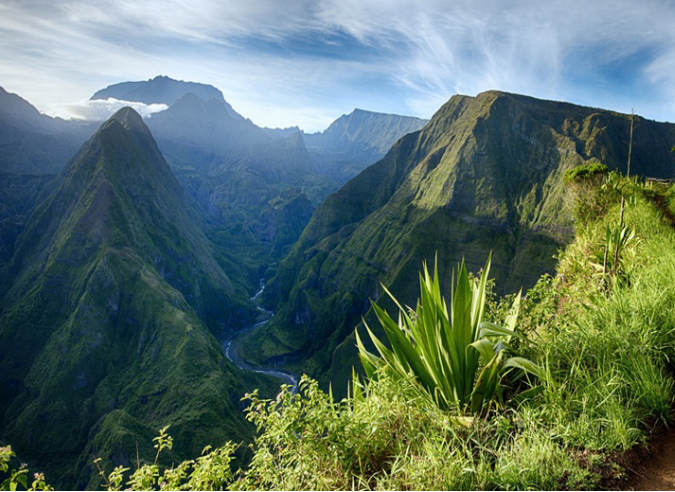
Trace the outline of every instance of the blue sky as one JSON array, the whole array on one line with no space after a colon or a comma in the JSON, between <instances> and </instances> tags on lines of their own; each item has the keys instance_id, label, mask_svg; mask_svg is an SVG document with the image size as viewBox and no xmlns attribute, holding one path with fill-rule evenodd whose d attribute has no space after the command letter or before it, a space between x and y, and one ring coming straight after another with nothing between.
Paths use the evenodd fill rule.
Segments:
<instances>
[{"instance_id":1,"label":"blue sky","mask_svg":"<svg viewBox=\"0 0 675 492\"><path fill-rule=\"evenodd\" d=\"M20 95L46 113L65 117L98 114L86 100L98 89L125 80L146 80L160 74L178 79L208 83L220 88L236 110L261 126L281 127L297 125L308 131L323 130L331 121L355 108L429 117L453 94L474 95L485 90L497 89L625 112L632 111L652 119L675 122L675 0L596 1L440 0L145 0L1 0L0 11L0 86Z\"/></svg>"}]
</instances>

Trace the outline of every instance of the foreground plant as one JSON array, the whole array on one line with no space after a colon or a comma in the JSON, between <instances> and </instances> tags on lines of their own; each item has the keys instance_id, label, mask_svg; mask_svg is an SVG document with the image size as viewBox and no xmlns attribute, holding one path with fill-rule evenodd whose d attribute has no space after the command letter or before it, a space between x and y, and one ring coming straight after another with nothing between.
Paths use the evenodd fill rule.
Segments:
<instances>
[{"instance_id":1,"label":"foreground plant","mask_svg":"<svg viewBox=\"0 0 675 492\"><path fill-rule=\"evenodd\" d=\"M10 470L10 461L16 457L10 446L0 447L0 476L9 473L9 476L0 483L0 491L12 491L21 490L19 487L29 491L45 491L54 490L50 485L45 482L45 478L43 473L33 473L33 479L32 484L28 487L29 473L27 464L22 463L19 468Z\"/></svg>"},{"instance_id":2,"label":"foreground plant","mask_svg":"<svg viewBox=\"0 0 675 492\"><path fill-rule=\"evenodd\" d=\"M486 287L491 262L488 258L480 280L470 279L463 261L460 266L451 293L449 309L441 293L437 267L431 277L425 262L420 279L420 295L416 310L404 309L389 291L384 289L399 308L398 324L381 308L373 302L372 307L391 345L391 350L373 334L364 320L365 327L380 356L369 353L356 331L359 354L367 376L372 379L377 377L378 370L385 370L396 377L413 380L422 391L444 410L456 409L462 412L478 413L494 398L501 399L504 375L515 370L538 376L542 375L540 368L531 361L522 357L507 357L510 340L516 335L515 328L521 295L516 297L504 327L483 320L487 291Z\"/></svg>"},{"instance_id":3,"label":"foreground plant","mask_svg":"<svg viewBox=\"0 0 675 492\"><path fill-rule=\"evenodd\" d=\"M159 430L160 435L153 439L157 450L154 462L150 464L144 464L134 471L126 482L124 477L129 468L118 466L107 476L100 466L100 458L95 458L94 463L103 479L105 488L110 491L122 490L123 485L128 490L146 491L151 490L222 490L232 481L231 463L236 446L229 441L217 449L207 446L202 452L202 456L194 460L187 460L174 467L165 469L161 474L158 462L161 452L173 449L173 439L167 432L169 425Z\"/></svg>"}]
</instances>

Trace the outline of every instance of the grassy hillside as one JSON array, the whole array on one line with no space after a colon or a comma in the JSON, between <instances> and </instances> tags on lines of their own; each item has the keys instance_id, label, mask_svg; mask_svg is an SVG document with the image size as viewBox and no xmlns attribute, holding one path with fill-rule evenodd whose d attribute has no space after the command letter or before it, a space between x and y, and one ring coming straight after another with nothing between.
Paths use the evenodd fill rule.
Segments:
<instances>
[{"instance_id":1,"label":"grassy hillside","mask_svg":"<svg viewBox=\"0 0 675 492\"><path fill-rule=\"evenodd\" d=\"M416 277L423 260L433 263L436 254L444 287L449 288L452 268L464 257L470 270L477 272L491 251L496 288L499 294L533 286L541 274L555 271L554 253L572 239L573 225L570 207L564 206L563 177L566 170L586 163L603 163L611 169L625 168L630 122L629 115L489 91L474 98L457 96L442 107L423 130L403 137L382 160L361 173L320 205L300 238L268 285L266 303L280 312L266 327L250 336L246 345L252 359L294 364L297 369L319 378L325 387L329 381L346 381L356 360L352 330L369 308L369 299L381 299L380 281L405 303L413 303L416 295ZM675 139L675 126L638 119L635 127L633 173L658 176L673 176L669 142Z\"/></svg>"}]
</instances>

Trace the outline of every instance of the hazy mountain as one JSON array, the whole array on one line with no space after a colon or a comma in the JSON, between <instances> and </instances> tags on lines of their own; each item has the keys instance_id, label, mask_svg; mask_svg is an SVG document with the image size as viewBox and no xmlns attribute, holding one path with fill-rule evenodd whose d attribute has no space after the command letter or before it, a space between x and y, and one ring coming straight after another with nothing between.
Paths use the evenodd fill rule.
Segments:
<instances>
[{"instance_id":1,"label":"hazy mountain","mask_svg":"<svg viewBox=\"0 0 675 492\"><path fill-rule=\"evenodd\" d=\"M146 121L157 141L158 145L172 168L177 171L195 171L200 174L205 174L217 167L235 158L245 149L254 145L269 142L273 140L264 131L246 119L233 118L223 100L212 97L205 100L192 93L186 93L168 109L154 114Z\"/></svg>"},{"instance_id":2,"label":"hazy mountain","mask_svg":"<svg viewBox=\"0 0 675 492\"><path fill-rule=\"evenodd\" d=\"M314 208L311 202L317 204L336 187L334 181L318 174L299 132L289 136L274 138L248 120L231 118L222 101L212 98L206 101L188 92L169 108L147 119L147 123L174 173L191 195L197 199L205 216L215 229L210 237L224 252L228 250L241 251L255 251L256 261L252 261L244 272L234 258L223 260L248 281L251 288L257 288L260 266L271 261L270 254L275 258L298 238ZM290 221L291 210L297 211L301 203L303 211ZM304 198L297 202L298 194L303 194ZM249 241L248 247L243 247L242 241ZM286 206L292 207L284 212Z\"/></svg>"},{"instance_id":3,"label":"hazy mountain","mask_svg":"<svg viewBox=\"0 0 675 492\"><path fill-rule=\"evenodd\" d=\"M50 472L50 479L64 487L84 486L97 476L90 463L94 454L119 465L134 461L137 444L142 457L152 458L151 440L161 426L169 424L182 458L198 455L204 445L230 439L241 440L248 435L239 402L244 390L239 373L226 359L214 335L226 327L247 322L250 308L246 292L238 292L214 258L215 253L202 231L202 222L167 165L141 117L128 107L115 114L87 141L58 178L54 191L38 205L17 241L14 257L2 271L0 310L0 433L24 456ZM253 385L265 384L259 377L246 374Z\"/></svg>"},{"instance_id":4,"label":"hazy mountain","mask_svg":"<svg viewBox=\"0 0 675 492\"><path fill-rule=\"evenodd\" d=\"M0 87L0 173L23 174L57 174L82 144L95 130L95 126L91 123L72 121L67 121L42 114L25 100L16 94L9 93Z\"/></svg>"},{"instance_id":5,"label":"hazy mountain","mask_svg":"<svg viewBox=\"0 0 675 492\"><path fill-rule=\"evenodd\" d=\"M342 116L333 122L325 131L311 134L304 134L305 143L319 171L336 177L341 184L353 177L366 167L382 158L396 141L407 134L420 129L429 121L412 117L389 114L378 113L355 109L351 114Z\"/></svg>"},{"instance_id":6,"label":"hazy mountain","mask_svg":"<svg viewBox=\"0 0 675 492\"><path fill-rule=\"evenodd\" d=\"M269 135L274 138L287 138L291 136L296 133L303 133L301 129L297 126L291 126L293 127L281 128L263 128L264 131Z\"/></svg>"},{"instance_id":7,"label":"hazy mountain","mask_svg":"<svg viewBox=\"0 0 675 492\"><path fill-rule=\"evenodd\" d=\"M125 101L141 102L147 104L164 104L171 106L186 94L191 93L205 101L213 98L223 103L228 114L234 119L243 119L240 115L226 102L221 91L210 85L192 82L178 81L165 76L158 76L147 81L125 82L112 85L98 91L89 99L93 100L113 98Z\"/></svg>"},{"instance_id":8,"label":"hazy mountain","mask_svg":"<svg viewBox=\"0 0 675 492\"><path fill-rule=\"evenodd\" d=\"M477 272L492 251L492 269L498 292L512 292L532 286L541 274L553 271L555 251L572 237L572 216L563 203L562 175L566 169L585 163L599 161L626 172L630 116L498 92L487 92L474 97L455 96L441 108L423 130L407 135L397 142L383 160L368 168L320 204L296 245L283 261L275 278L268 284L267 303L280 311L270 324L248 339L248 353L256 360L294 361L300 370L333 382L333 388L341 391L353 365L360 367L355 356L353 330L369 307L369 298L379 299L382 293L379 283L385 283L402 302L412 303L417 295L417 276L424 259L433 264L436 253L443 282L448 284L451 271L464 256L470 269ZM669 150L675 140L675 125L636 119L632 166L632 173L672 178L674 170Z\"/></svg>"},{"instance_id":9,"label":"hazy mountain","mask_svg":"<svg viewBox=\"0 0 675 492\"><path fill-rule=\"evenodd\" d=\"M24 226L40 194L84 142L95 130L97 125L83 122L67 121L42 114L34 107L19 96L8 92L0 87L0 267L10 259L13 254L15 241Z\"/></svg>"}]
</instances>

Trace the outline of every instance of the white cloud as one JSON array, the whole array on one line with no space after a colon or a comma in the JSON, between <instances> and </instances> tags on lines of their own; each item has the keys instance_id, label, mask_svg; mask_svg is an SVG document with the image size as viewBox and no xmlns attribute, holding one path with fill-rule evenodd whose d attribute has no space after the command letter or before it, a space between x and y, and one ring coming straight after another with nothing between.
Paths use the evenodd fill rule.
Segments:
<instances>
[{"instance_id":1,"label":"white cloud","mask_svg":"<svg viewBox=\"0 0 675 492\"><path fill-rule=\"evenodd\" d=\"M120 100L113 98L109 98L105 100L83 100L77 103L66 104L62 106L54 113L67 118L79 119L93 121L102 121L106 120L116 112L124 107L131 107L143 117L149 117L154 113L165 110L169 107L165 104L152 104L148 105L143 103Z\"/></svg>"}]
</instances>

